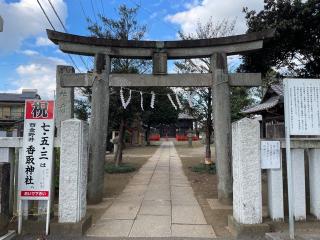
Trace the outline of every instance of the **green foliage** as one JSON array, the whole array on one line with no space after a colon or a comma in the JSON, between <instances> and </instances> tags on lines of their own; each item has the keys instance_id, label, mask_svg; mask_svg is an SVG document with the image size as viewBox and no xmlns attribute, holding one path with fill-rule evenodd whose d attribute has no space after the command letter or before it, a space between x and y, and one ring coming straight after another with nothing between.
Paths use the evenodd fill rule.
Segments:
<instances>
[{"instance_id":1,"label":"green foliage","mask_svg":"<svg viewBox=\"0 0 320 240\"><path fill-rule=\"evenodd\" d=\"M109 162L105 164L105 172L110 173L108 174L124 173L133 172L137 170L137 167L134 165L130 163L122 163L117 166L112 162L113 163Z\"/></svg>"},{"instance_id":2,"label":"green foliage","mask_svg":"<svg viewBox=\"0 0 320 240\"><path fill-rule=\"evenodd\" d=\"M124 142L130 142L131 136L131 134L127 131L125 131L124 138Z\"/></svg>"},{"instance_id":3,"label":"green foliage","mask_svg":"<svg viewBox=\"0 0 320 240\"><path fill-rule=\"evenodd\" d=\"M109 132L115 129L119 129L121 119L125 120L127 126L135 119L141 119L146 124L155 124L171 122L176 122L178 114L172 107L167 97L157 96L154 109L150 108L151 95L144 95L144 107L145 111L142 111L140 105L140 92L132 92L132 97L131 102L126 109L123 109L119 94L121 88L115 87L111 89L109 116ZM139 8L138 7L130 8L125 5L120 5L118 9L118 17L114 19L104 16L99 15L100 25L88 19L89 24L88 29L92 36L103 38L123 40L139 40L143 39L147 29L145 25L140 26L136 19ZM151 62L146 60L136 59L130 59L112 58L112 67L111 71L115 73L149 73L151 69ZM135 90L147 92L153 91L157 93L174 93L170 88L163 87L159 88L152 87L154 88L136 88ZM128 90L124 88L124 96L126 100L129 94ZM85 93L90 95L90 90L86 90Z\"/></svg>"},{"instance_id":4,"label":"green foliage","mask_svg":"<svg viewBox=\"0 0 320 240\"><path fill-rule=\"evenodd\" d=\"M231 108L231 121L233 122L238 120L244 117L244 116L245 115L241 114L241 110L246 106L250 106L253 102L253 99L249 97L248 89L244 87L232 87L231 90L230 100Z\"/></svg>"},{"instance_id":5,"label":"green foliage","mask_svg":"<svg viewBox=\"0 0 320 240\"><path fill-rule=\"evenodd\" d=\"M274 67L282 75L287 75L303 77L320 77L320 46L319 42L320 34L320 2L317 0L309 0L305 1L299 0L265 0L264 9L258 13L247 8L244 9L246 16L248 28L248 32L254 32L273 28L277 30L274 38L264 44L264 48L257 53L250 53L244 57L244 62L239 71L261 72L265 75ZM287 69L284 72L283 68Z\"/></svg>"},{"instance_id":6,"label":"green foliage","mask_svg":"<svg viewBox=\"0 0 320 240\"><path fill-rule=\"evenodd\" d=\"M95 22L90 19L87 20L90 24L87 29L95 36L100 38L115 39L126 39L139 40L143 38L145 34L146 30L146 25L140 26L137 21L136 17L139 7L130 8L123 4L119 6L117 14L118 13L119 18L117 20L109 18L105 16L99 15L100 20L102 21L102 25L99 25Z\"/></svg>"},{"instance_id":7,"label":"green foliage","mask_svg":"<svg viewBox=\"0 0 320 240\"><path fill-rule=\"evenodd\" d=\"M114 19L104 16L100 15L98 16L101 22L101 25L88 19L89 24L88 29L92 35L99 38L103 38L121 40L142 40L147 30L146 25L139 25L136 19L139 7L130 8L125 5L120 5L118 9L118 18ZM146 72L150 71L150 61L134 59L112 58L112 72L117 73L139 73Z\"/></svg>"},{"instance_id":8,"label":"green foliage","mask_svg":"<svg viewBox=\"0 0 320 240\"><path fill-rule=\"evenodd\" d=\"M88 120L90 108L90 104L88 100L86 99L75 99L74 111L75 117L81 120L86 121Z\"/></svg>"},{"instance_id":9,"label":"green foliage","mask_svg":"<svg viewBox=\"0 0 320 240\"><path fill-rule=\"evenodd\" d=\"M125 5L120 5L117 13L118 15L116 20L105 16L98 15L101 25L88 19L89 24L88 29L90 31L91 35L100 38L124 40L141 40L146 32L146 26L140 26L136 19L138 8L129 8ZM109 113L109 131L115 129L119 129L121 119L125 119L127 123L138 116L137 115L140 111L140 99L138 93L132 95L132 99L131 102L126 110L123 110L119 94L120 88L115 87L110 89L111 91ZM111 58L111 71L118 73L139 73L147 71L150 67L147 61L134 59ZM125 99L128 99L128 91L124 90Z\"/></svg>"},{"instance_id":10,"label":"green foliage","mask_svg":"<svg viewBox=\"0 0 320 240\"><path fill-rule=\"evenodd\" d=\"M200 163L196 165L192 167L191 166L191 171L194 172L201 173L216 174L216 167L215 163L209 164Z\"/></svg>"},{"instance_id":11,"label":"green foliage","mask_svg":"<svg viewBox=\"0 0 320 240\"><path fill-rule=\"evenodd\" d=\"M175 110L171 104L166 94L174 94L173 90L169 88L165 87L159 87L157 88L146 88L145 91L152 92L150 91L154 91L159 94L157 94L155 100L154 108L153 110L150 106L151 99L151 95L148 95L144 96L144 108L145 110L142 115L142 119L143 121L146 125L155 126L159 124L167 124L176 123L178 118L178 115L179 111Z\"/></svg>"}]
</instances>

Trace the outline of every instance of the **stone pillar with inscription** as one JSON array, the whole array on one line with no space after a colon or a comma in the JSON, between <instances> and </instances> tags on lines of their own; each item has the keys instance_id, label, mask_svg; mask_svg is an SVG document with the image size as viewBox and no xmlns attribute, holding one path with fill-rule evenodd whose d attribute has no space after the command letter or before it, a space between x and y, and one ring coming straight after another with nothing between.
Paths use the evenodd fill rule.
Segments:
<instances>
[{"instance_id":1,"label":"stone pillar with inscription","mask_svg":"<svg viewBox=\"0 0 320 240\"><path fill-rule=\"evenodd\" d=\"M58 65L56 71L56 78L55 113L55 122L57 138L60 139L61 133L61 125L62 121L74 118L74 88L61 88L62 82L62 74L74 74L75 70L72 66L68 66ZM38 213L43 216L38 218L40 221L45 220L46 206L46 201L39 201L38 206ZM52 195L51 200L52 202L54 199L54 190ZM55 165L55 160L53 163L53 170ZM52 203L51 206L55 206Z\"/></svg>"},{"instance_id":2,"label":"stone pillar with inscription","mask_svg":"<svg viewBox=\"0 0 320 240\"><path fill-rule=\"evenodd\" d=\"M258 120L245 118L232 124L232 148L233 170L233 216L236 221L241 224L258 224L262 223L262 204L261 175L260 152L260 125Z\"/></svg>"},{"instance_id":3,"label":"stone pillar with inscription","mask_svg":"<svg viewBox=\"0 0 320 240\"><path fill-rule=\"evenodd\" d=\"M61 76L64 74L71 74L76 72L72 66L63 66L59 65L58 67L57 65L56 76L56 86L55 107L55 125L57 129L57 137L60 137L61 127L61 122L65 120L73 118L74 114L74 89L72 88L62 88L61 85Z\"/></svg>"},{"instance_id":4,"label":"stone pillar with inscription","mask_svg":"<svg viewBox=\"0 0 320 240\"><path fill-rule=\"evenodd\" d=\"M320 181L320 149L310 149L309 152L309 172L310 192L310 212L318 219L320 219L320 189L319 185Z\"/></svg>"},{"instance_id":5,"label":"stone pillar with inscription","mask_svg":"<svg viewBox=\"0 0 320 240\"><path fill-rule=\"evenodd\" d=\"M80 221L85 217L86 211L87 172L88 162L88 124L78 119L71 119L62 122L61 131L61 151L60 166L59 199L59 222L64 223L75 223Z\"/></svg>"}]
</instances>

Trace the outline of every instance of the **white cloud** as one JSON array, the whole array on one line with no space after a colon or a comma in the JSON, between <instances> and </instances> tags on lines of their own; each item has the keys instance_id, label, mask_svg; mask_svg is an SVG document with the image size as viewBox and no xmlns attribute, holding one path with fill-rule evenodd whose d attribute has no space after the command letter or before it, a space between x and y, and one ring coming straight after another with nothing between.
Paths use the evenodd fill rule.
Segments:
<instances>
[{"instance_id":1,"label":"white cloud","mask_svg":"<svg viewBox=\"0 0 320 240\"><path fill-rule=\"evenodd\" d=\"M40 47L43 46L54 46L54 44L46 37L37 37L36 41L36 45Z\"/></svg>"},{"instance_id":2,"label":"white cloud","mask_svg":"<svg viewBox=\"0 0 320 240\"><path fill-rule=\"evenodd\" d=\"M51 28L49 24L41 10L36 0L20 0L16 2L7 3L5 0L0 0L0 14L4 20L4 27L3 31L0 35L0 53L9 53L19 49L25 39L32 37L45 36L45 28ZM55 7L60 16L64 22L67 16L67 7L63 0L52 0L52 3ZM60 25L53 11L47 1L40 1L42 4L53 24L57 30L61 29Z\"/></svg>"},{"instance_id":3,"label":"white cloud","mask_svg":"<svg viewBox=\"0 0 320 240\"><path fill-rule=\"evenodd\" d=\"M16 68L16 72L19 78L13 84L17 87L13 91L17 92L21 92L21 90L26 88L37 89L39 94L42 99L53 99L53 95L56 85L56 65L66 65L67 63L62 59L51 57L46 57L39 55L34 58L32 62L24 65L20 65Z\"/></svg>"},{"instance_id":4,"label":"white cloud","mask_svg":"<svg viewBox=\"0 0 320 240\"><path fill-rule=\"evenodd\" d=\"M197 6L198 5L200 5L200 1L198 0L193 0L192 2L188 2L184 4L185 8L190 9L191 9Z\"/></svg>"},{"instance_id":5,"label":"white cloud","mask_svg":"<svg viewBox=\"0 0 320 240\"><path fill-rule=\"evenodd\" d=\"M24 55L31 56L35 56L39 54L37 51L26 49L28 50L24 50L20 52L24 54Z\"/></svg>"},{"instance_id":6,"label":"white cloud","mask_svg":"<svg viewBox=\"0 0 320 240\"><path fill-rule=\"evenodd\" d=\"M243 7L247 7L251 10L263 10L263 0L205 0L201 1L195 0L185 5L186 10L177 13L173 15L167 15L166 20L176 24L180 25L182 30L186 33L190 33L195 32L196 27L198 22L204 23L208 21L212 17L213 21L217 22L221 22L221 20L226 19L232 20L236 19L235 34L240 34L245 32L247 28L244 16L244 13L242 13Z\"/></svg>"}]
</instances>

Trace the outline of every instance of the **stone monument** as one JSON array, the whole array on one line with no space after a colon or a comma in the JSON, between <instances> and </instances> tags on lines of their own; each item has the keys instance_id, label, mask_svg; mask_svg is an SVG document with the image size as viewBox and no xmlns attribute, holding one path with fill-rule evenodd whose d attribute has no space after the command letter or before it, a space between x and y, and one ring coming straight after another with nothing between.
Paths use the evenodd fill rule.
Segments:
<instances>
[{"instance_id":1,"label":"stone monument","mask_svg":"<svg viewBox=\"0 0 320 240\"><path fill-rule=\"evenodd\" d=\"M244 118L232 124L232 148L233 170L233 216L236 221L241 224L258 224L262 223L262 204L261 181L260 149L260 129L259 120Z\"/></svg>"},{"instance_id":2,"label":"stone monument","mask_svg":"<svg viewBox=\"0 0 320 240\"><path fill-rule=\"evenodd\" d=\"M59 223L76 223L81 221L85 217L87 200L86 202L87 178L88 156L88 140L87 142L88 128L87 123L77 119L71 119L62 122L61 129L61 144L60 167L59 197Z\"/></svg>"}]
</instances>

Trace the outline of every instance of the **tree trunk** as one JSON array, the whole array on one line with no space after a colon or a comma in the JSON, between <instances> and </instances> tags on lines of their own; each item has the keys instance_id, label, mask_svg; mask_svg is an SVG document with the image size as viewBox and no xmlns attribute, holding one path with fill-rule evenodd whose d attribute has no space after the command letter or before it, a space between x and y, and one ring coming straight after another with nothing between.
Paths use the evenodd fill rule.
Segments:
<instances>
[{"instance_id":1,"label":"tree trunk","mask_svg":"<svg viewBox=\"0 0 320 240\"><path fill-rule=\"evenodd\" d=\"M195 132L197 137L199 138L199 133L198 126L198 122L196 119L195 124Z\"/></svg>"},{"instance_id":2,"label":"tree trunk","mask_svg":"<svg viewBox=\"0 0 320 240\"><path fill-rule=\"evenodd\" d=\"M151 129L150 124L148 124L146 134L146 138L147 146L150 146L150 138L149 140L150 134L150 127Z\"/></svg>"},{"instance_id":3,"label":"tree trunk","mask_svg":"<svg viewBox=\"0 0 320 240\"><path fill-rule=\"evenodd\" d=\"M122 154L124 143L125 126L125 122L123 116L121 119L119 134L118 140L118 144L117 153L116 151L114 162L115 162L115 166L119 166L122 162Z\"/></svg>"},{"instance_id":4,"label":"tree trunk","mask_svg":"<svg viewBox=\"0 0 320 240\"><path fill-rule=\"evenodd\" d=\"M206 147L205 160L205 164L210 164L211 162L211 146L210 148L212 130L212 123L211 116L212 112L211 95L211 88L208 88L207 106L208 106L207 116L206 127L206 143L205 141Z\"/></svg>"}]
</instances>

